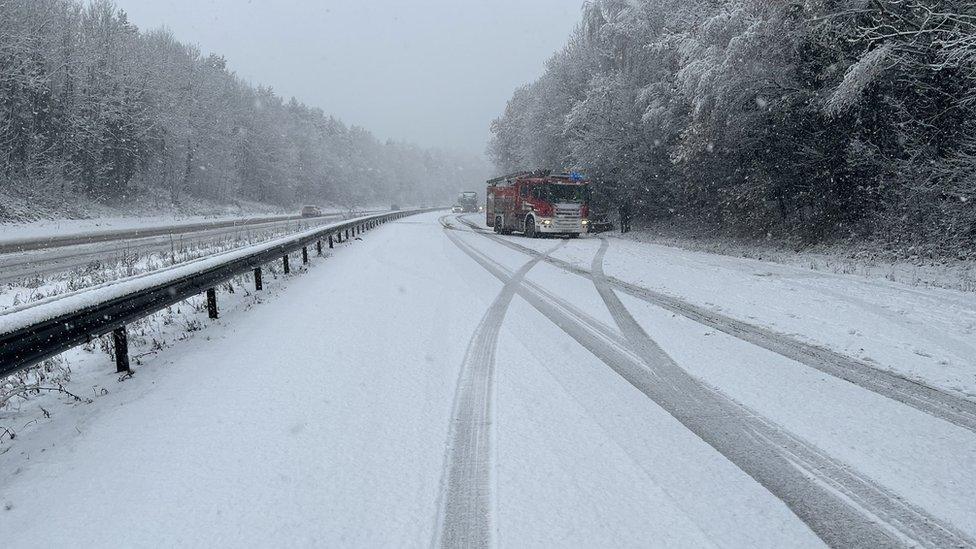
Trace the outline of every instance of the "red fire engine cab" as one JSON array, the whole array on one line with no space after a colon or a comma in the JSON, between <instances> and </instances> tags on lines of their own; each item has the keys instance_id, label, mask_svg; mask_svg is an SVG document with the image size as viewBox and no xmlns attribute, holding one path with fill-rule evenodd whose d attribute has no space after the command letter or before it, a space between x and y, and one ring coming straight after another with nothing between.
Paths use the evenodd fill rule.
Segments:
<instances>
[{"instance_id":1,"label":"red fire engine cab","mask_svg":"<svg viewBox=\"0 0 976 549\"><path fill-rule=\"evenodd\" d=\"M553 174L547 170L532 172L521 172L493 179L488 181L486 207L486 222L496 233L505 234L519 232L530 238L548 234L576 237L588 231L590 185L580 174Z\"/></svg>"}]
</instances>

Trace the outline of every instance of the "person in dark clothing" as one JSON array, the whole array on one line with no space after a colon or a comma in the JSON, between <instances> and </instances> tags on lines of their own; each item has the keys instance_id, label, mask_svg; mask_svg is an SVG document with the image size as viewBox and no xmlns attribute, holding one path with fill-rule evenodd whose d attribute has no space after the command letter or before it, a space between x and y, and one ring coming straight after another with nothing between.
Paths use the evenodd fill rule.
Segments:
<instances>
[{"instance_id":1,"label":"person in dark clothing","mask_svg":"<svg viewBox=\"0 0 976 549\"><path fill-rule=\"evenodd\" d=\"M621 234L625 233L630 232L631 228L631 215L630 208L628 204L622 204L619 209L620 227Z\"/></svg>"}]
</instances>

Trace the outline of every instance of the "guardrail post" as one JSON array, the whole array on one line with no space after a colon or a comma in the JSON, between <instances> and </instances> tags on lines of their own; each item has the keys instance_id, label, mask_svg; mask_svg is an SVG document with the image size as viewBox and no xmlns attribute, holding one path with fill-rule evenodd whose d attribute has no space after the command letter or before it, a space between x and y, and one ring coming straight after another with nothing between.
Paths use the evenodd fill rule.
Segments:
<instances>
[{"instance_id":1,"label":"guardrail post","mask_svg":"<svg viewBox=\"0 0 976 549\"><path fill-rule=\"evenodd\" d=\"M289 257L287 254L282 257L283 263L283 269L285 274L289 274L291 272L290 269Z\"/></svg>"},{"instance_id":2,"label":"guardrail post","mask_svg":"<svg viewBox=\"0 0 976 549\"><path fill-rule=\"evenodd\" d=\"M345 229L345 239L348 240L349 238L349 228Z\"/></svg>"},{"instance_id":3,"label":"guardrail post","mask_svg":"<svg viewBox=\"0 0 976 549\"><path fill-rule=\"evenodd\" d=\"M210 319L217 319L219 316L217 305L216 291L214 287L207 290L207 304L208 314Z\"/></svg>"},{"instance_id":4,"label":"guardrail post","mask_svg":"<svg viewBox=\"0 0 976 549\"><path fill-rule=\"evenodd\" d=\"M309 261L308 258L308 250L307 246L306 246L302 248L302 256L303 264L307 265Z\"/></svg>"},{"instance_id":5,"label":"guardrail post","mask_svg":"<svg viewBox=\"0 0 976 549\"><path fill-rule=\"evenodd\" d=\"M334 245L333 236L331 233L328 238L329 246L330 249L334 249Z\"/></svg>"},{"instance_id":6,"label":"guardrail post","mask_svg":"<svg viewBox=\"0 0 976 549\"><path fill-rule=\"evenodd\" d=\"M316 241L316 249L318 257L323 255L323 245L321 240Z\"/></svg>"},{"instance_id":7,"label":"guardrail post","mask_svg":"<svg viewBox=\"0 0 976 549\"><path fill-rule=\"evenodd\" d=\"M113 334L116 364L117 368L117 373L126 373L131 371L130 367L126 326L123 326L114 330Z\"/></svg>"},{"instance_id":8,"label":"guardrail post","mask_svg":"<svg viewBox=\"0 0 976 549\"><path fill-rule=\"evenodd\" d=\"M253 272L254 278L255 290L259 291L263 290L262 271L261 267L256 267Z\"/></svg>"}]
</instances>

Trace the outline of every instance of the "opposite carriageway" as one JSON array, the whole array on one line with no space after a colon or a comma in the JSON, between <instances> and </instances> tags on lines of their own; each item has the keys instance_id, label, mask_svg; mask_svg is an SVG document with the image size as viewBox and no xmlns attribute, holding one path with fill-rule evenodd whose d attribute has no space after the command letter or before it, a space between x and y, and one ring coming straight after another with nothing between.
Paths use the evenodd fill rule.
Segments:
<instances>
[{"instance_id":1,"label":"opposite carriageway","mask_svg":"<svg viewBox=\"0 0 976 549\"><path fill-rule=\"evenodd\" d=\"M317 221L351 219L374 214L385 213L378 210L355 212L332 212L316 216L291 215L245 218L191 223L182 223L173 225L110 230L65 235L15 239L0 241L0 254L7 254L27 252L57 248L109 242L127 241L162 236L177 236L211 232L223 229L243 229L256 228L291 221L304 221L313 222Z\"/></svg>"},{"instance_id":2,"label":"opposite carriageway","mask_svg":"<svg viewBox=\"0 0 976 549\"><path fill-rule=\"evenodd\" d=\"M386 210L328 214L317 217L284 216L277 218L241 218L224 221L156 226L55 235L18 239L0 238L0 283L8 282L16 284L24 280L34 280L51 275L78 270L89 270L94 266L129 260L132 256L141 254L167 256L172 259L177 250L181 251L204 248L214 244L224 249L231 249L281 236L293 234L324 225L387 212Z\"/></svg>"}]
</instances>

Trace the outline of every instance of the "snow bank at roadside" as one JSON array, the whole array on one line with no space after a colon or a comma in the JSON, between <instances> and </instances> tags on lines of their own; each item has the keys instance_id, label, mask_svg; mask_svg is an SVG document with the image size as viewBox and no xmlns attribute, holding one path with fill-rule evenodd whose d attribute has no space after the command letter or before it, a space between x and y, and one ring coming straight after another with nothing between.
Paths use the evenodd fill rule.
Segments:
<instances>
[{"instance_id":1,"label":"snow bank at roadside","mask_svg":"<svg viewBox=\"0 0 976 549\"><path fill-rule=\"evenodd\" d=\"M894 255L866 244L861 246L820 246L806 250L796 251L779 242L750 242L718 236L710 237L674 235L649 229L636 231L621 237L625 239L707 253L773 262L827 273L857 275L862 277L880 279L916 286L949 289L976 293L976 259L927 259L922 257L906 258Z\"/></svg>"}]
</instances>

